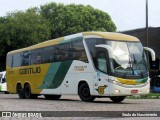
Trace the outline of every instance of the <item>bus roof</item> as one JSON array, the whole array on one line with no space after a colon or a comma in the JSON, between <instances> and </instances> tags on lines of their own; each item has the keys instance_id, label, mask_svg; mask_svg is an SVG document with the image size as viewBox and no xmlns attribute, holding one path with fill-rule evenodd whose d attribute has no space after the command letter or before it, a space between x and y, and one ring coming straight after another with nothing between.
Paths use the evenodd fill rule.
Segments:
<instances>
[{"instance_id":1,"label":"bus roof","mask_svg":"<svg viewBox=\"0 0 160 120\"><path fill-rule=\"evenodd\" d=\"M126 41L130 41L133 42L131 41L135 42L139 41L139 39L135 37L128 35L120 33L108 32L85 32L82 34L87 35L100 36L100 37L110 40Z\"/></svg>"},{"instance_id":2,"label":"bus roof","mask_svg":"<svg viewBox=\"0 0 160 120\"><path fill-rule=\"evenodd\" d=\"M71 38L81 37L90 36L94 37L95 36L104 38L110 40L125 41L135 42L139 41L139 39L135 37L132 36L119 33L107 32L83 32L81 33L75 34L59 38L50 40L40 43L24 48L12 51L7 54L10 54L20 52L21 52L34 49L40 48L42 47L54 45L58 44L63 43L64 40Z\"/></svg>"}]
</instances>

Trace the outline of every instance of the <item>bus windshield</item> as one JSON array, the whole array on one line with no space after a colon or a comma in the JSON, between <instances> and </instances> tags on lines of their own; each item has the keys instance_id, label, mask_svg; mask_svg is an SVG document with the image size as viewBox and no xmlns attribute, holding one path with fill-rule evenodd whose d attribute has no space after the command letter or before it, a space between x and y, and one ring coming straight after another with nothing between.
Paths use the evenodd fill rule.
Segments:
<instances>
[{"instance_id":1,"label":"bus windshield","mask_svg":"<svg viewBox=\"0 0 160 120\"><path fill-rule=\"evenodd\" d=\"M87 38L86 41L87 44L94 63L96 68L97 69L105 73L113 75L117 77L126 78L144 78L148 76L147 62L144 50L142 44L138 41L134 42L128 41L110 40L105 39L101 38ZM100 56L101 62L102 64L102 56L102 51L107 53L108 51L108 55L105 56L107 57L105 63L103 62L106 66L107 69L103 70L105 66L105 65L102 65L98 66L99 64L98 65L99 56L97 55L101 55ZM112 50L110 51L109 51L105 48L95 48L95 45L107 45ZM100 49L99 52L98 52L98 49ZM103 58L103 60L104 60L104 56ZM100 54L99 53L100 52L101 54ZM103 68L101 67L103 66Z\"/></svg>"},{"instance_id":2,"label":"bus windshield","mask_svg":"<svg viewBox=\"0 0 160 120\"><path fill-rule=\"evenodd\" d=\"M121 75L125 77L130 76L136 76L142 78L147 72L147 68L146 57L142 46L140 42L126 42L112 41L108 41L108 45L112 48L113 54L112 52L112 56L109 56L110 60L112 74L113 72L116 75Z\"/></svg>"}]
</instances>

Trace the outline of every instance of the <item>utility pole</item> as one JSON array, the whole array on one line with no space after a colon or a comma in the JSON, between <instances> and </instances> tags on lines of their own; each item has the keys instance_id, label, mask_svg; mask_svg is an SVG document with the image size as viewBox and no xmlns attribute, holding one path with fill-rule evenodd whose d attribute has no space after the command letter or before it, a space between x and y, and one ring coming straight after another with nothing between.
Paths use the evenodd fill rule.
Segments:
<instances>
[{"instance_id":1,"label":"utility pole","mask_svg":"<svg viewBox=\"0 0 160 120\"><path fill-rule=\"evenodd\" d=\"M148 40L148 0L146 0L146 43L147 47L149 47Z\"/></svg>"}]
</instances>

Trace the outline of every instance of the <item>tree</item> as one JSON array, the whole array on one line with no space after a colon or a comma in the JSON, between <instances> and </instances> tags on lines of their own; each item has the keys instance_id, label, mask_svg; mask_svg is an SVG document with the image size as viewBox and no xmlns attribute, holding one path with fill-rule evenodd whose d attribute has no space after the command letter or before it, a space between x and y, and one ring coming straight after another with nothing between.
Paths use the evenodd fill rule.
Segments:
<instances>
[{"instance_id":1,"label":"tree","mask_svg":"<svg viewBox=\"0 0 160 120\"><path fill-rule=\"evenodd\" d=\"M24 11L17 11L9 13L4 17L0 17L0 42L1 46L0 55L1 62L0 62L3 66L4 69L5 67L5 57L8 51L26 47L35 44L52 38L56 38L75 33L87 31L113 31L117 30L115 25L112 21L110 16L106 13L100 10L94 8L88 5L89 6L70 4L71 5L58 4L54 3L50 3L45 5L44 5L39 8L35 7L36 8L31 8L23 12Z\"/></svg>"},{"instance_id":2,"label":"tree","mask_svg":"<svg viewBox=\"0 0 160 120\"><path fill-rule=\"evenodd\" d=\"M48 4L41 6L40 11L41 15L45 17L46 19L50 20L52 28L51 29L51 38L55 38L60 37L71 34L86 31L114 31L116 30L116 26L115 25L112 21L110 16L106 13L100 10L94 8L88 5L89 6L71 4L66 6L62 4L51 3L49 4Z\"/></svg>"},{"instance_id":3,"label":"tree","mask_svg":"<svg viewBox=\"0 0 160 120\"><path fill-rule=\"evenodd\" d=\"M13 50L25 47L50 39L51 34L50 30L51 28L49 27L50 25L49 21L42 17L37 11L39 9L35 8L31 8L24 12L21 11L9 13L8 14L6 17L1 17L0 20L0 43L1 45L0 56L6 56L7 52ZM0 62L4 62L6 61L2 61Z\"/></svg>"}]
</instances>

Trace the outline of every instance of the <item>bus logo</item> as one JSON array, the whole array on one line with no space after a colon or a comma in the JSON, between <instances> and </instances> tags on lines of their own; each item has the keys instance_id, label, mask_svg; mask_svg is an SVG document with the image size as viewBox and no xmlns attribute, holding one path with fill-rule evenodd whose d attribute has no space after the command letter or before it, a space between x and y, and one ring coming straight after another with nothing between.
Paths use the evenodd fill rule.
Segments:
<instances>
[{"instance_id":1,"label":"bus logo","mask_svg":"<svg viewBox=\"0 0 160 120\"><path fill-rule=\"evenodd\" d=\"M27 68L19 69L19 74L21 75L30 74L34 74L41 73L41 67L37 67L35 68Z\"/></svg>"}]
</instances>

